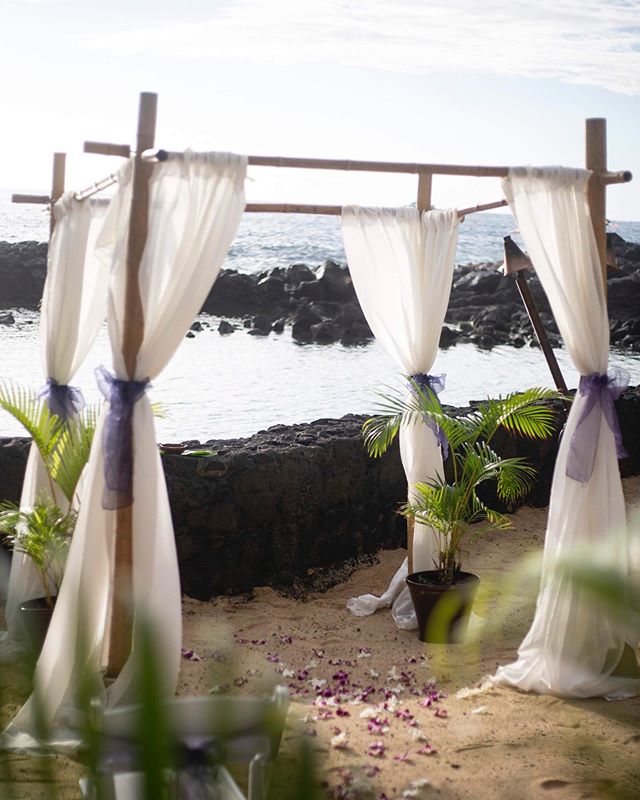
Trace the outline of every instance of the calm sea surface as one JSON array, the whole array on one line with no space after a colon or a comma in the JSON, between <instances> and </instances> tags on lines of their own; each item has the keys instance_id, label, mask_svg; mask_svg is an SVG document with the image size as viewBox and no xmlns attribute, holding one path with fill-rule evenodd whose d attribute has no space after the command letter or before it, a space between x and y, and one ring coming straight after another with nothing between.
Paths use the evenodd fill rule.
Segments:
<instances>
[{"instance_id":1,"label":"calm sea surface","mask_svg":"<svg viewBox=\"0 0 640 800\"><path fill-rule=\"evenodd\" d=\"M201 317L213 326L184 341L164 373L155 380L149 396L162 404L166 417L156 420L159 441L243 437L275 424L288 424L352 413L367 413L375 409L375 390L399 383L397 368L375 341L360 347L301 345L292 340L290 332L255 338L240 330L225 338L216 333L217 318ZM300 262L315 266L329 257L345 263L338 218L252 214L244 217L224 267L253 272ZM454 405L533 385L552 385L541 353L538 349L499 347L487 352L465 343L440 352L433 371L447 373L447 386L442 400ZM37 313L16 311L16 326L0 326L1 376L37 388L45 382L41 364ZM502 260L502 237L515 229L515 222L509 214L487 214L469 216L461 227L457 263L473 263ZM8 192L0 192L0 241L47 240L48 217L40 207L11 205ZM100 400L92 370L100 364L110 365L108 335L104 329L73 383L81 387L88 401ZM633 384L640 383L640 354L612 353L611 363L628 369ZM611 228L630 241L640 241L640 222L614 223ZM556 352L569 386L575 386L578 378L563 349ZM0 415L0 436L22 433L7 415Z\"/></svg>"}]
</instances>

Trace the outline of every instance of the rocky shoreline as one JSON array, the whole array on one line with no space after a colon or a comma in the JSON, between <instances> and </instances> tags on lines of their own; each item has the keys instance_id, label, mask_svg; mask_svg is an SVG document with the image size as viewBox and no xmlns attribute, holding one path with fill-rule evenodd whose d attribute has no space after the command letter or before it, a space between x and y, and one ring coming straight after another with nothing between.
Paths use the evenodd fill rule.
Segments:
<instances>
[{"instance_id":1,"label":"rocky shoreline","mask_svg":"<svg viewBox=\"0 0 640 800\"><path fill-rule=\"evenodd\" d=\"M234 270L222 270L202 309L203 313L228 318L216 323L221 336L241 331L258 336L276 335L291 325L293 338L302 343L358 345L373 337L361 310L346 266L328 260L318 267L296 264L254 274L240 273ZM446 347L462 342L471 342L485 350L501 344L518 347L538 346L513 278L504 276L496 263L457 266L440 345ZM609 271L608 296L612 345L640 353L640 244L629 244L615 234L610 234L618 267ZM14 243L0 242L0 310L0 324L14 324L10 309L21 308L37 310L41 299L46 269L47 243L28 242ZM543 291L535 275L527 272L528 281L552 345L560 346L560 338ZM187 335L191 337L212 324L205 319L196 321Z\"/></svg>"},{"instance_id":2,"label":"rocky shoreline","mask_svg":"<svg viewBox=\"0 0 640 800\"><path fill-rule=\"evenodd\" d=\"M406 522L396 511L406 497L406 481L396 442L381 459L369 458L364 448L361 429L365 416L347 415L339 419L322 419L290 426L277 425L244 439L184 442L193 448L206 447L212 455L192 456L163 451L162 458L173 519L183 592L203 601L218 594L250 592L254 586L271 585L288 594L302 596L311 588L324 588L345 578L356 564L370 563L380 549L393 549L406 543ZM561 405L557 402L555 433L549 440L531 441L500 434L492 442L501 455L526 458L537 470L536 485L522 502L533 507L547 505L559 439L565 416ZM628 458L619 462L622 477L640 474L640 387L629 387L615 403ZM0 439L0 499L19 499L30 440L22 438ZM448 408L451 413L464 413L469 410Z\"/></svg>"}]
</instances>

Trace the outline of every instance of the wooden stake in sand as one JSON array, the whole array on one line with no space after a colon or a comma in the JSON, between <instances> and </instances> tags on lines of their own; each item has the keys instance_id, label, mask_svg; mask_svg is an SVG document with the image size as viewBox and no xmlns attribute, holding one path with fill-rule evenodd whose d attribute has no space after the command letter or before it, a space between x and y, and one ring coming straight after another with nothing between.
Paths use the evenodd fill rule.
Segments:
<instances>
[{"instance_id":1,"label":"wooden stake in sand","mask_svg":"<svg viewBox=\"0 0 640 800\"><path fill-rule=\"evenodd\" d=\"M144 335L144 318L139 285L139 269L147 238L149 199L149 179L154 165L143 162L139 154L154 145L157 108L157 94L141 93L140 100L138 122L136 156L133 165L132 199L128 238L125 310L123 330L123 356L129 380L134 380L138 354ZM112 602L110 614L107 672L107 678L117 678L131 651L133 612L132 572L133 564L133 505L116 509L115 553Z\"/></svg>"}]
</instances>

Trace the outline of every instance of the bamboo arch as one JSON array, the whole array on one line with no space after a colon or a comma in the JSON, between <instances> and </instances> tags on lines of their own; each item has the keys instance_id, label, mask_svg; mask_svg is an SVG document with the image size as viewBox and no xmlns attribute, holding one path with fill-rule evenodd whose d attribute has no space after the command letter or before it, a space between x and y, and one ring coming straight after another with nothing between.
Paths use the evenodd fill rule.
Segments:
<instances>
[{"instance_id":1,"label":"bamboo arch","mask_svg":"<svg viewBox=\"0 0 640 800\"><path fill-rule=\"evenodd\" d=\"M128 239L126 298L123 341L126 366L129 378L133 379L137 357L144 334L144 318L138 282L138 274L147 236L149 180L154 162L174 158L180 158L182 154L155 148L158 95L145 92L140 95L135 149L129 145L86 141L83 152L129 158L133 156L133 189ZM247 158L250 166L408 174L418 175L416 199L417 208L422 211L431 209L433 177L439 175L477 177L507 177L509 166L482 166L424 163L364 161L251 155ZM131 594L132 554L132 505L117 510L112 604L110 609L107 678L115 678L120 672L131 650L132 612L127 601ZM629 171L608 171L607 164L606 118L586 119L586 168L592 171L587 192L591 218L600 255L603 279L606 293L606 189L608 185L629 182L633 177ZM255 203L246 205L246 212L319 214L340 215L342 206L275 203ZM65 154L55 153L52 186L50 196L13 194L12 202L54 204L64 191ZM85 200L116 182L115 175L109 176L76 193L76 200ZM459 210L461 216L505 206L506 200ZM409 530L409 558L411 558L411 530ZM52 213L51 232L54 224Z\"/></svg>"}]
</instances>

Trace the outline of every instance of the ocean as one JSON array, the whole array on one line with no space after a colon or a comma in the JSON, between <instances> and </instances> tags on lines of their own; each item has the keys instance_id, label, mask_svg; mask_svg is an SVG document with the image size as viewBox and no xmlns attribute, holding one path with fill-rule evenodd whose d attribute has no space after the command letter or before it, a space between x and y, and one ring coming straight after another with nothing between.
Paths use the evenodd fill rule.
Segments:
<instances>
[{"instance_id":1,"label":"ocean","mask_svg":"<svg viewBox=\"0 0 640 800\"><path fill-rule=\"evenodd\" d=\"M192 339L185 339L166 370L154 381L149 397L162 406L164 416L155 420L159 441L245 437L276 424L289 424L375 411L377 391L400 384L400 376L393 362L375 341L359 346L300 344L291 338L290 330L265 337L249 336L243 328L224 338L217 333L218 318L203 315L200 319L207 326ZM301 262L315 267L328 258L345 263L339 218L296 215L250 214L244 216L224 267L250 273ZM500 347L485 352L468 343L441 350L432 371L448 374L442 401L454 406L534 385L553 385L540 349ZM17 309L15 326L0 326L1 365L0 376L37 389L45 381L37 366L41 363L37 313ZM457 264L478 263L502 260L502 237L515 231L515 222L510 214L482 213L467 217L460 230ZM12 242L27 240L46 241L48 234L48 216L44 207L12 204L8 191L0 191L0 240ZM75 381L90 403L101 400L92 371L99 365L111 366L107 331L103 328ZM628 369L632 384L640 384L640 354L612 352L611 363ZM640 242L640 222L618 222L609 227L629 241ZM576 386L578 376L563 349L555 351L568 386ZM8 415L0 414L0 436L21 435L21 429Z\"/></svg>"}]
</instances>

